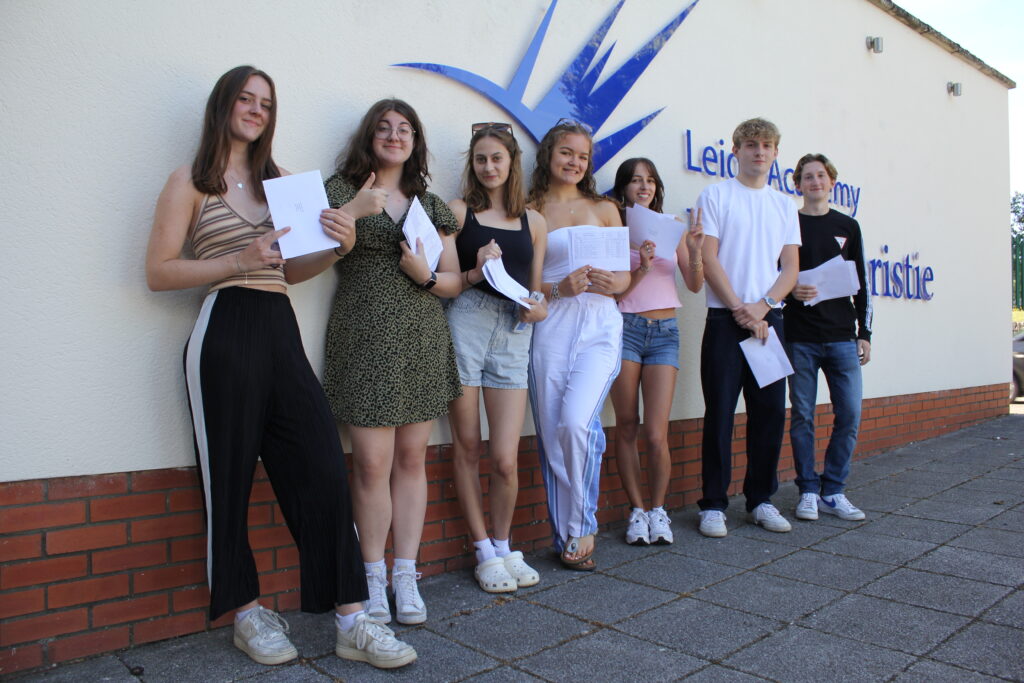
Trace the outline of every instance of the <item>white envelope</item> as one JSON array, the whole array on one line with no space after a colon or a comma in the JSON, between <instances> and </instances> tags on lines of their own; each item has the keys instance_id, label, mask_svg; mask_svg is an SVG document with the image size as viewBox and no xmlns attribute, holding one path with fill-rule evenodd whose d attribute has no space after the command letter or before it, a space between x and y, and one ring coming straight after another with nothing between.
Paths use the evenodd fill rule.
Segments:
<instances>
[{"instance_id":1,"label":"white envelope","mask_svg":"<svg viewBox=\"0 0 1024 683\"><path fill-rule=\"evenodd\" d=\"M422 240L426 260L431 271L436 270L443 249L443 245L436 228L430 220L417 197L413 197L404 221L402 230L411 249L415 252L417 248L417 237Z\"/></svg>"},{"instance_id":2,"label":"white envelope","mask_svg":"<svg viewBox=\"0 0 1024 683\"><path fill-rule=\"evenodd\" d=\"M656 212L641 206L633 206L626 209L626 221L629 228L629 238L632 245L636 248L646 240L654 242L656 246L655 254L660 257L675 261L675 251L685 232L686 226L672 215Z\"/></svg>"},{"instance_id":3,"label":"white envelope","mask_svg":"<svg viewBox=\"0 0 1024 683\"><path fill-rule=\"evenodd\" d=\"M740 342L741 349L760 388L762 388L794 373L790 361L774 328L769 328L769 336L765 342L752 337Z\"/></svg>"},{"instance_id":4,"label":"white envelope","mask_svg":"<svg viewBox=\"0 0 1024 683\"><path fill-rule=\"evenodd\" d=\"M283 258L290 258L337 247L339 243L326 235L320 222L320 213L329 206L320 171L316 170L262 181L275 230L290 227L290 232L282 236L278 241Z\"/></svg>"}]
</instances>

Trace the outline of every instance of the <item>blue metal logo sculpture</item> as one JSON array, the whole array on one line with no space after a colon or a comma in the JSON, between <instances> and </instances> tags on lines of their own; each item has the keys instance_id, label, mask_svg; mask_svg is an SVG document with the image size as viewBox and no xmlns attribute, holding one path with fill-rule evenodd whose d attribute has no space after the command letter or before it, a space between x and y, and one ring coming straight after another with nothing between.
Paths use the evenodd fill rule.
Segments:
<instances>
[{"instance_id":1,"label":"blue metal logo sculpture","mask_svg":"<svg viewBox=\"0 0 1024 683\"><path fill-rule=\"evenodd\" d=\"M594 88L614 47L614 42L595 62L595 58L607 33L626 0L620 0L587 42L572 63L535 109L528 108L522 100L558 0L552 1L508 87L504 88L478 75L457 67L430 63L400 63L392 66L413 68L437 73L459 82L486 96L510 114L538 142L559 119L568 118L588 124L596 134L665 44L700 0L694 0L598 87ZM595 139L594 165L595 171L613 157L662 111L663 107L600 139Z\"/></svg>"}]
</instances>

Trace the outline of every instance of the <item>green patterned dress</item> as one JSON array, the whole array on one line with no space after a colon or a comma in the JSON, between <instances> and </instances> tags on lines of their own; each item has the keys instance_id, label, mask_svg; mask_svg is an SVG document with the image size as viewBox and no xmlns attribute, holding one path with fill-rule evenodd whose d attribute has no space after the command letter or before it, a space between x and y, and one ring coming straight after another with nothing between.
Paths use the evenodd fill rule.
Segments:
<instances>
[{"instance_id":1,"label":"green patterned dress","mask_svg":"<svg viewBox=\"0 0 1024 683\"><path fill-rule=\"evenodd\" d=\"M335 265L339 280L327 326L324 388L337 421L361 427L397 426L431 420L448 413L448 403L462 394L451 337L439 298L410 280L399 268L404 217L396 224L385 211L356 221L357 238L352 251ZM446 204L429 191L419 200L435 227L449 235L459 230L456 219ZM357 189L336 173L324 183L331 208L340 207L353 199Z\"/></svg>"}]
</instances>

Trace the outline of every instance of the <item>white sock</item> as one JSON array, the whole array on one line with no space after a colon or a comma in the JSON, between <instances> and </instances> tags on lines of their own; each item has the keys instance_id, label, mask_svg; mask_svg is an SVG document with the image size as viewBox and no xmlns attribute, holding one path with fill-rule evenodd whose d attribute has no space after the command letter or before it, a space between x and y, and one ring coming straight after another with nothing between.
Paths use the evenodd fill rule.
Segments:
<instances>
[{"instance_id":1,"label":"white sock","mask_svg":"<svg viewBox=\"0 0 1024 683\"><path fill-rule=\"evenodd\" d=\"M634 507L633 506L632 511L632 512L636 513L645 514L645 512L642 508Z\"/></svg>"},{"instance_id":2,"label":"white sock","mask_svg":"<svg viewBox=\"0 0 1024 683\"><path fill-rule=\"evenodd\" d=\"M492 540L495 555L499 557L505 557L511 553L510 546L510 539L495 539Z\"/></svg>"},{"instance_id":3,"label":"white sock","mask_svg":"<svg viewBox=\"0 0 1024 683\"><path fill-rule=\"evenodd\" d=\"M485 540L473 542L473 544L476 549L475 553L478 565L486 561L495 557L495 549L489 538L483 539Z\"/></svg>"},{"instance_id":4,"label":"white sock","mask_svg":"<svg viewBox=\"0 0 1024 683\"><path fill-rule=\"evenodd\" d=\"M407 572L416 573L416 564L415 559L404 559L396 558L394 561L392 573L405 573Z\"/></svg>"},{"instance_id":5,"label":"white sock","mask_svg":"<svg viewBox=\"0 0 1024 683\"><path fill-rule=\"evenodd\" d=\"M371 563L364 562L364 566L366 574L370 574L374 572L374 570L378 568L382 570L386 573L386 567L384 559L374 562L369 562Z\"/></svg>"},{"instance_id":6,"label":"white sock","mask_svg":"<svg viewBox=\"0 0 1024 683\"><path fill-rule=\"evenodd\" d=\"M246 618L252 611L256 610L258 606L245 610L240 610L236 611L235 616L235 621L239 622Z\"/></svg>"},{"instance_id":7,"label":"white sock","mask_svg":"<svg viewBox=\"0 0 1024 683\"><path fill-rule=\"evenodd\" d=\"M354 627L358 616L364 613L363 609L351 614L345 615L339 613L335 613L338 626L344 631L349 631Z\"/></svg>"},{"instance_id":8,"label":"white sock","mask_svg":"<svg viewBox=\"0 0 1024 683\"><path fill-rule=\"evenodd\" d=\"M651 512L659 511L657 512L665 513L663 506L659 506L657 507L652 507Z\"/></svg>"}]
</instances>

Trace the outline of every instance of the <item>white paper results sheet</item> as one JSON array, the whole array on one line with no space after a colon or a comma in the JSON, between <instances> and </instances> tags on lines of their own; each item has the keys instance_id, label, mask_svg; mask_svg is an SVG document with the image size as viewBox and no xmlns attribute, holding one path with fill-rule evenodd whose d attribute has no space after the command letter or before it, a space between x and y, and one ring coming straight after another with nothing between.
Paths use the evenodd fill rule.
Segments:
<instances>
[{"instance_id":1,"label":"white paper results sheet","mask_svg":"<svg viewBox=\"0 0 1024 683\"><path fill-rule=\"evenodd\" d=\"M610 271L630 271L629 250L629 228L623 227L573 226L565 229L569 230L569 258L571 271L584 266Z\"/></svg>"},{"instance_id":2,"label":"white paper results sheet","mask_svg":"<svg viewBox=\"0 0 1024 683\"><path fill-rule=\"evenodd\" d=\"M415 252L417 248L417 238L422 240L426 261L431 271L436 270L443 248L442 242L436 228L430 220L417 197L413 197L405 218L402 229L410 248Z\"/></svg>"},{"instance_id":3,"label":"white paper results sheet","mask_svg":"<svg viewBox=\"0 0 1024 683\"><path fill-rule=\"evenodd\" d=\"M655 254L660 257L675 261L675 252L687 227L674 216L656 212L641 206L633 206L626 209L626 221L629 228L630 241L633 248L638 248L646 239L656 244Z\"/></svg>"},{"instance_id":4,"label":"white paper results sheet","mask_svg":"<svg viewBox=\"0 0 1024 683\"><path fill-rule=\"evenodd\" d=\"M320 222L320 213L329 206L320 170L316 170L262 181L275 230L290 227L290 231L278 240L282 255L285 259L338 247L339 243L326 235Z\"/></svg>"}]
</instances>

